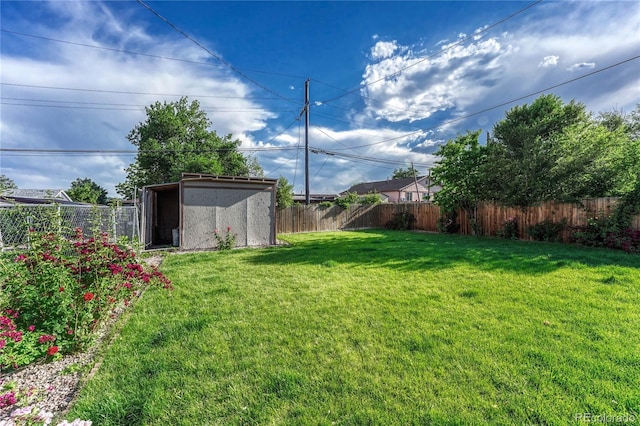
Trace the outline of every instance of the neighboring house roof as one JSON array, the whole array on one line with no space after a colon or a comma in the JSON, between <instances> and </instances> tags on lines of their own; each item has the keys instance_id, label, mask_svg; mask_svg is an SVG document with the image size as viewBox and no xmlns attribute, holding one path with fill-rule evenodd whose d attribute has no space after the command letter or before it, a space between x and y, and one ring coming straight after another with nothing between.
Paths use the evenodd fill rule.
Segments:
<instances>
[{"instance_id":1,"label":"neighboring house roof","mask_svg":"<svg viewBox=\"0 0 640 426\"><path fill-rule=\"evenodd\" d=\"M5 203L20 204L48 204L53 203L69 205L88 205L85 203L74 202L63 189L9 189L2 193L2 198Z\"/></svg>"},{"instance_id":2,"label":"neighboring house roof","mask_svg":"<svg viewBox=\"0 0 640 426\"><path fill-rule=\"evenodd\" d=\"M426 179L428 178L425 176L414 178L413 177L407 178L393 179L381 181L360 183L352 186L346 191L360 194L379 193L403 191L415 191L416 179L418 183L418 187L421 192L427 192Z\"/></svg>"},{"instance_id":3,"label":"neighboring house roof","mask_svg":"<svg viewBox=\"0 0 640 426\"><path fill-rule=\"evenodd\" d=\"M71 202L73 201L66 193L63 189L19 189L10 189L5 191L2 195L7 198L16 199L20 198L25 199L43 200L66 201Z\"/></svg>"}]
</instances>

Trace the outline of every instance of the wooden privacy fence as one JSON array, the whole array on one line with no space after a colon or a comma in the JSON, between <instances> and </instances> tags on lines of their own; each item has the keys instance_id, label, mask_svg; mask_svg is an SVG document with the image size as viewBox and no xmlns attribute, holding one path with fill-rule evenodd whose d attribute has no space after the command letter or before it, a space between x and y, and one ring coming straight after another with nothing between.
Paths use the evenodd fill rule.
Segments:
<instances>
[{"instance_id":1,"label":"wooden privacy fence","mask_svg":"<svg viewBox=\"0 0 640 426\"><path fill-rule=\"evenodd\" d=\"M412 213L416 218L415 229L435 232L440 214L440 208L432 203L406 203L398 204L384 203L375 205L353 205L345 209L338 206L300 205L277 210L276 219L277 233L288 233L373 228L380 228L393 218L394 213L405 212ZM547 220L559 222L566 218L568 227L586 226L588 219L603 214L607 216L613 212L618 201L617 198L584 199L582 205L562 203L547 203L525 209L500 206L492 203L483 203L479 205L477 219L484 235L494 235L501 230L505 222L511 218L516 219L520 238L528 240L527 227ZM464 211L459 211L458 218L461 234L473 234ZM640 214L632 222L632 229L640 230ZM566 241L570 238L570 229L566 229L562 239Z\"/></svg>"}]
</instances>

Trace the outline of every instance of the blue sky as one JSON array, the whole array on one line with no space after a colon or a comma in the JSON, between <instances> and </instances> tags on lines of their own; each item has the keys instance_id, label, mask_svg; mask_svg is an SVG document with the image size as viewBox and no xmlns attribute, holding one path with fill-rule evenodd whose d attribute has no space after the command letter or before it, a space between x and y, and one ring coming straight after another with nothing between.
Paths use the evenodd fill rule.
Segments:
<instances>
[{"instance_id":1,"label":"blue sky","mask_svg":"<svg viewBox=\"0 0 640 426\"><path fill-rule=\"evenodd\" d=\"M145 3L193 39L184 36L136 1L56 1L0 1L1 28L0 37L0 173L12 178L21 188L68 188L74 179L89 177L116 197L115 185L125 179L125 169L135 158L127 152L55 153L41 150L133 150L126 136L135 125L145 119L144 107L156 101L175 101L182 94L199 101L219 134L231 133L242 142L241 151L256 157L269 177L285 176L299 193L304 191L304 121L298 118L303 105L305 79L310 78L310 181L311 193L337 193L359 182L387 179L395 169L413 164L423 175L434 163L436 146L468 130L482 129L486 133L513 106L533 101L542 90L576 78L580 79L543 92L557 94L566 102L574 99L595 113L616 109L630 113L640 101L640 1L549 1L538 2L432 1L402 2L191 2L149 1ZM9 151L16 148L36 150L29 152ZM581 77L613 65L609 70Z\"/></svg>"}]
</instances>

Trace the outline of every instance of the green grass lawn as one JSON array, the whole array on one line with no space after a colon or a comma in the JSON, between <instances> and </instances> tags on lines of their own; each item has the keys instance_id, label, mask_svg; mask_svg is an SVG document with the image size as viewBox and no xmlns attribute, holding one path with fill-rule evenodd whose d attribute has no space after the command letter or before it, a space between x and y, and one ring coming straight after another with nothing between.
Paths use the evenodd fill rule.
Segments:
<instances>
[{"instance_id":1,"label":"green grass lawn","mask_svg":"<svg viewBox=\"0 0 640 426\"><path fill-rule=\"evenodd\" d=\"M148 291L137 305L107 354L97 374L89 381L67 418L92 419L95 425L294 424L330 425L453 424L575 424L578 413L634 417L640 423L640 256L572 246L431 234L374 230L370 231L284 235L279 237L292 245L283 247L167 256L161 269L174 281L175 292Z\"/></svg>"}]
</instances>

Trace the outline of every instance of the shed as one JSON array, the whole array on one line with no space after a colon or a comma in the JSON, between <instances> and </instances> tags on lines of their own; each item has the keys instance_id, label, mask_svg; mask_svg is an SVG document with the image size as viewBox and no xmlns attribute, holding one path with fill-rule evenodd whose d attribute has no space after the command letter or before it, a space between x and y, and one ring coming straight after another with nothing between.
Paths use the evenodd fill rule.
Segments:
<instances>
[{"instance_id":1,"label":"shed","mask_svg":"<svg viewBox=\"0 0 640 426\"><path fill-rule=\"evenodd\" d=\"M277 180L267 178L222 176L203 174L183 173L179 182L145 186L142 191L142 239L146 248L171 244L185 250L212 249L218 247L214 234L216 230L223 238L229 231L235 235L235 246L241 247L273 245L276 241L276 229L275 216Z\"/></svg>"}]
</instances>

